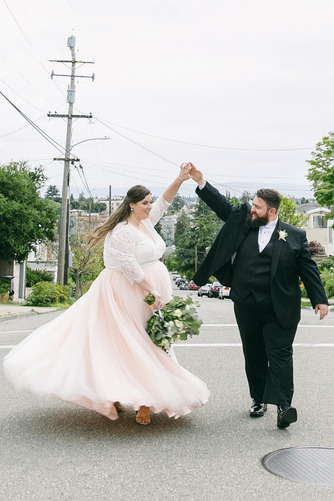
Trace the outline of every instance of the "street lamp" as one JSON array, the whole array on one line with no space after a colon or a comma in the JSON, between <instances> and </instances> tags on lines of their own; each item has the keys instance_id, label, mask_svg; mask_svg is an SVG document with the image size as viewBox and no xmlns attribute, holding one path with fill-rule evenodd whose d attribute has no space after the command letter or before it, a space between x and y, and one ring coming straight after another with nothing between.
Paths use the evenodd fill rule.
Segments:
<instances>
[{"instance_id":1,"label":"street lamp","mask_svg":"<svg viewBox=\"0 0 334 501\"><path fill-rule=\"evenodd\" d=\"M61 221L59 233L58 262L57 281L62 284L67 284L68 280L68 265L69 241L68 243L69 235L69 200L68 196L69 186L69 168L66 173L64 170L64 179L62 195L62 200ZM70 158L72 149L79 144L89 141L100 140L108 140L111 138L106 137L99 138L89 138L78 142L71 146L67 151L69 153L65 159L56 159L59 160L64 160L68 162L79 161L79 158ZM65 187L65 178L67 182Z\"/></svg>"},{"instance_id":2,"label":"street lamp","mask_svg":"<svg viewBox=\"0 0 334 501\"><path fill-rule=\"evenodd\" d=\"M79 144L90 141L101 140L110 140L110 138L105 136L106 137L91 138L80 141L71 146L71 151L73 148L73 147L77 146Z\"/></svg>"}]
</instances>

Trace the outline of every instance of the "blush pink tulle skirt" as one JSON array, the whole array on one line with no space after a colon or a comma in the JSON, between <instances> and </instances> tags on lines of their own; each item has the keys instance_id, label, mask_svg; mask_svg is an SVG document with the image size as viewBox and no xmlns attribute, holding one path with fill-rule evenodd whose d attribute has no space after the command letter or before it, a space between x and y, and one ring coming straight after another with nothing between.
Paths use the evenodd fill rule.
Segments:
<instances>
[{"instance_id":1,"label":"blush pink tulle skirt","mask_svg":"<svg viewBox=\"0 0 334 501\"><path fill-rule=\"evenodd\" d=\"M195 408L208 402L209 393L206 384L177 363L175 357L171 357L153 344L145 330L147 321L153 312L143 300L144 296L143 290L135 283L131 285L123 273L110 269L104 269L87 292L60 316L36 330L9 352L4 361L5 376L18 388L26 388L39 395L52 395L64 401L79 405L98 412L112 419L117 419L118 415L114 403L119 402L136 410L143 405L150 407L154 413L165 411L169 417L177 418L190 412ZM145 274L149 281L154 284L167 302L171 297L171 287L169 275L164 265L159 261L145 267Z\"/></svg>"}]
</instances>

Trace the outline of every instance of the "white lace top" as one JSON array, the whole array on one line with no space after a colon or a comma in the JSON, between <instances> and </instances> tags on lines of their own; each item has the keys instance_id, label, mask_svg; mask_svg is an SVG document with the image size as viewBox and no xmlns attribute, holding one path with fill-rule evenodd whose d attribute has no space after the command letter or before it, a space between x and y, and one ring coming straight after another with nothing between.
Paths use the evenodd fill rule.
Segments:
<instances>
[{"instance_id":1,"label":"white lace top","mask_svg":"<svg viewBox=\"0 0 334 501\"><path fill-rule=\"evenodd\" d=\"M136 282L140 282L144 277L143 267L161 258L165 250L165 243L160 236L155 230L154 227L158 222L170 205L161 195L152 205L152 209L148 218L141 221L143 227L143 231L126 221L120 223L110 232L106 235L103 255L105 267L117 270L123 272L131 283Z\"/></svg>"}]
</instances>

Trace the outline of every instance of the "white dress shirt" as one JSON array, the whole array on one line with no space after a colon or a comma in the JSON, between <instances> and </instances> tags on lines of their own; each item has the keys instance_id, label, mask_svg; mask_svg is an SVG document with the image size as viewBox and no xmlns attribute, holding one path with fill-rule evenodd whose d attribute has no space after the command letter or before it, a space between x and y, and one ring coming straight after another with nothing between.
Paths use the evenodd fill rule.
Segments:
<instances>
[{"instance_id":1,"label":"white dress shirt","mask_svg":"<svg viewBox=\"0 0 334 501\"><path fill-rule=\"evenodd\" d=\"M259 252L262 252L269 242L274 231L277 223L278 218L276 216L275 220L271 221L264 226L260 226L259 229L258 236L258 240Z\"/></svg>"}]
</instances>

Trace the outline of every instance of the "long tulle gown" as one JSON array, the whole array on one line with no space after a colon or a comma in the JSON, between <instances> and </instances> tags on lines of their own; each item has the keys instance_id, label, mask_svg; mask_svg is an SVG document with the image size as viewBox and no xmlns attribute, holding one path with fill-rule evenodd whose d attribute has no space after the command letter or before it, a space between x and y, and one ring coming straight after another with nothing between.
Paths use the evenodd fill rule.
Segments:
<instances>
[{"instance_id":1,"label":"long tulle gown","mask_svg":"<svg viewBox=\"0 0 334 501\"><path fill-rule=\"evenodd\" d=\"M143 405L150 407L154 413L165 411L169 417L177 418L190 412L195 408L208 402L209 393L206 384L177 363L178 362L153 344L145 330L147 321L152 314L152 310L143 300L145 293L137 283L145 276L162 295L166 303L172 297L171 282L166 268L160 260L166 246L154 227L169 205L163 198L159 197L153 205L149 219L142 220L142 231L126 222L119 223L106 237L104 247L104 259L105 267L86 293L60 316L37 329L9 352L4 361L5 376L18 388L26 388L37 394L54 396L64 401L79 405L98 412L113 420L118 417L114 402L119 402L136 410Z\"/></svg>"}]
</instances>

